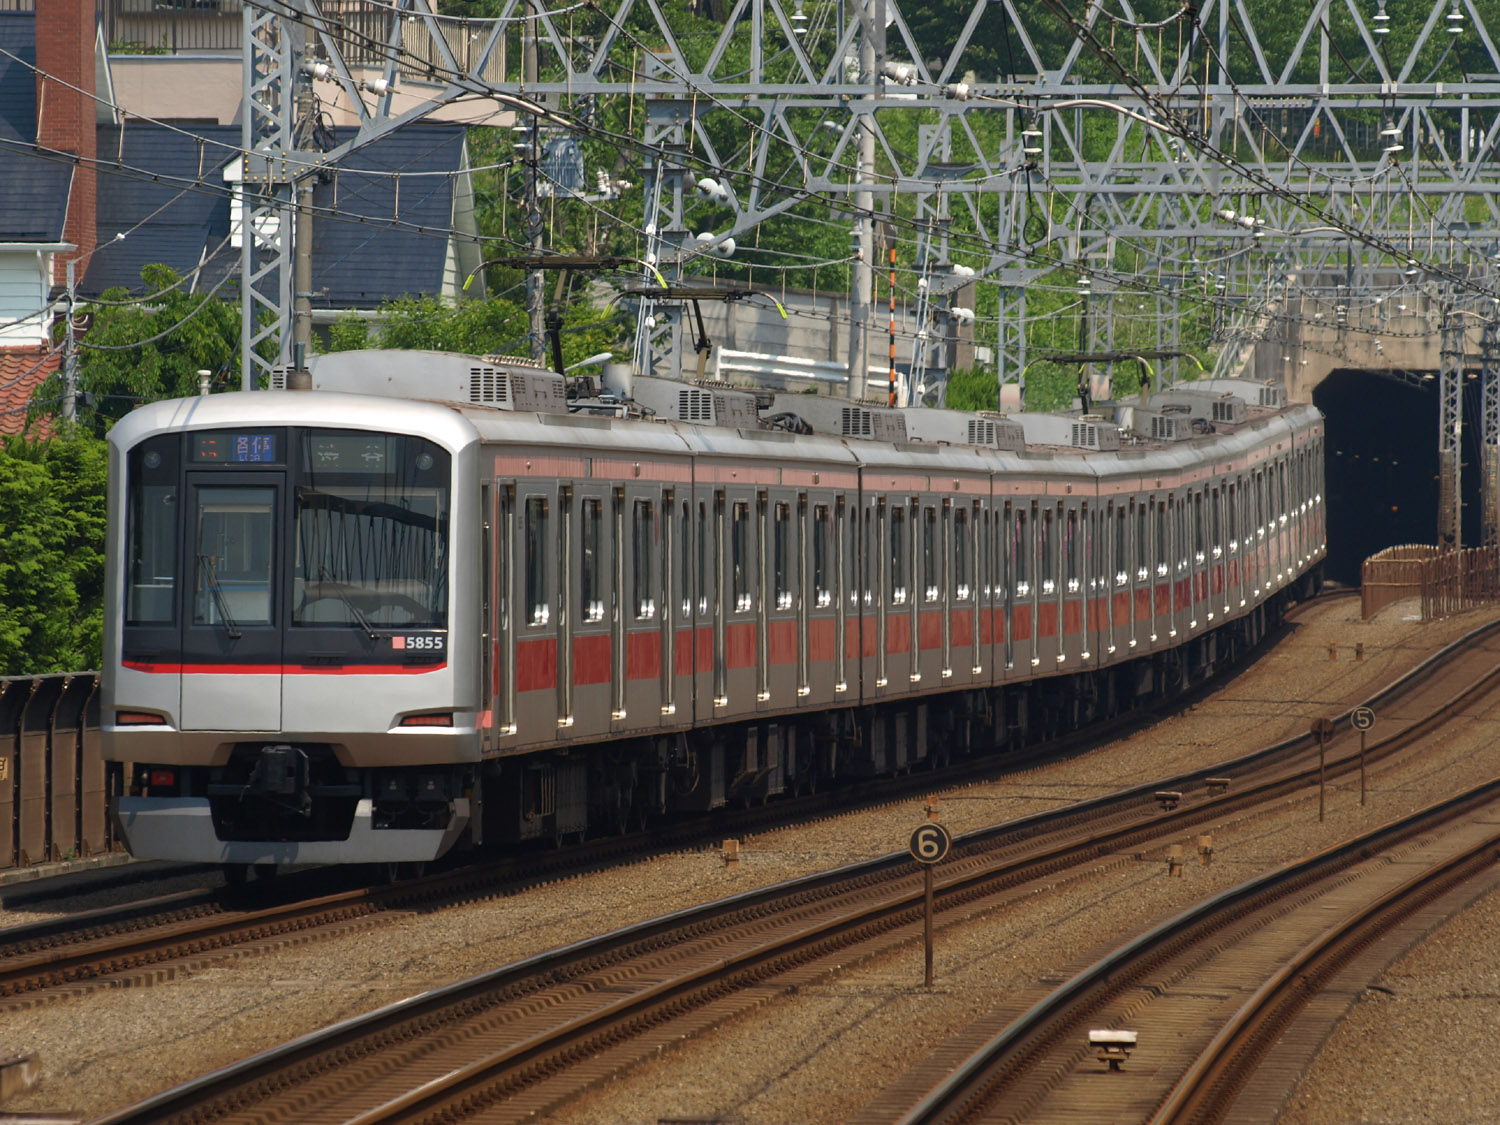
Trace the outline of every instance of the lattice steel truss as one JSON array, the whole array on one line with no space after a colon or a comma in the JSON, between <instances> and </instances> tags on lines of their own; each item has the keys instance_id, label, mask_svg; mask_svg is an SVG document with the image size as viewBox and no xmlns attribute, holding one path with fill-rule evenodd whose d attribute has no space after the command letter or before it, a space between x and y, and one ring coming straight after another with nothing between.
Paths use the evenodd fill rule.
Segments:
<instances>
[{"instance_id":1,"label":"lattice steel truss","mask_svg":"<svg viewBox=\"0 0 1500 1125\"><path fill-rule=\"evenodd\" d=\"M1170 0L959 0L941 35L924 9L916 26L896 0L701 0L718 31L655 0L614 0L547 11L534 0L506 0L496 21L440 19L427 0L400 0L389 6L289 0L272 10L246 7L247 144L268 154L264 214L281 211L300 164L286 93L301 64L287 30L300 25L362 118L357 138L319 160L333 159L457 97L488 98L585 137L612 140L642 169L647 190L642 222L663 272L693 274L722 246L814 199L834 207L861 234L852 289L856 321L869 322L873 275L883 272L872 225L889 221L902 241L902 271L926 278L933 325L949 315L966 266L997 294L975 337L994 346L996 380L1016 383L1038 355L1025 334L1026 288L1046 278L1089 279L1083 346L1102 348L1134 314L1157 317L1156 345L1176 347L1185 303L1215 305L1213 331L1226 367L1253 341L1283 337L1287 311L1305 296L1352 308L1401 291L1445 294L1457 311L1489 313L1500 254L1500 13L1476 0L1406 0L1388 13L1382 0L1313 0L1304 17L1271 0L1204 0L1194 9ZM263 291L284 340L291 322L285 237L256 274L255 254L245 255L246 293ZM647 366L687 352L676 312L642 302L637 360ZM388 84L422 84L429 106L399 114L354 78L359 66L377 66ZM608 98L634 99L630 135L611 135L593 111ZM936 330L912 365L933 388L946 376ZM522 82L520 38L529 24L540 42L538 81ZM857 331L852 369L874 350ZM693 189L707 177L722 189L713 199ZM1168 359L1159 374L1168 379L1188 370Z\"/></svg>"}]
</instances>

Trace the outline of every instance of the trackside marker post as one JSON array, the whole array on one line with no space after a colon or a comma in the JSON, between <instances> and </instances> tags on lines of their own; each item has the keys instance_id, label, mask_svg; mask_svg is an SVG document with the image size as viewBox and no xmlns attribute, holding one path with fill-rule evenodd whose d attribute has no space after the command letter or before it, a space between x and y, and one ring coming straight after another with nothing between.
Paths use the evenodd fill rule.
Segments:
<instances>
[{"instance_id":1,"label":"trackside marker post","mask_svg":"<svg viewBox=\"0 0 1500 1125\"><path fill-rule=\"evenodd\" d=\"M913 831L909 839L909 850L912 857L924 868L924 896L925 906L924 929L924 944L925 962L924 985L930 988L933 983L933 916L934 910L933 869L936 864L946 857L951 847L952 840L951 835L943 825L930 821L921 825Z\"/></svg>"}]
</instances>

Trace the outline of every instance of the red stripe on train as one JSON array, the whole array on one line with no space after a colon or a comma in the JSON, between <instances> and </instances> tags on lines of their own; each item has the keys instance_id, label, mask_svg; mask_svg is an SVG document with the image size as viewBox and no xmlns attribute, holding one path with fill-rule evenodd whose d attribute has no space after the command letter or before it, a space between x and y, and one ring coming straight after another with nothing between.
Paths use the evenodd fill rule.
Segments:
<instances>
[{"instance_id":1,"label":"red stripe on train","mask_svg":"<svg viewBox=\"0 0 1500 1125\"><path fill-rule=\"evenodd\" d=\"M209 675L419 675L447 669L446 663L419 666L385 665L225 664L197 664L163 663L123 660L122 667L146 674Z\"/></svg>"}]
</instances>

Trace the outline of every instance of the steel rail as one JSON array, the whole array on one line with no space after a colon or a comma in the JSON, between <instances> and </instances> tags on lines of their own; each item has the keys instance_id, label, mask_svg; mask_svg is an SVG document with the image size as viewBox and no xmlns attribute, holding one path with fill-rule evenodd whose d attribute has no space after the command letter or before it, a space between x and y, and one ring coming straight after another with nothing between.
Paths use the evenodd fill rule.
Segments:
<instances>
[{"instance_id":1,"label":"steel rail","mask_svg":"<svg viewBox=\"0 0 1500 1125\"><path fill-rule=\"evenodd\" d=\"M660 1020L662 1011L678 1012L748 981L916 919L922 898L914 866L904 852L765 888L616 931L348 1021L229 1067L104 1120L111 1122L155 1121L213 1099L256 1100L255 1088L269 1089L324 1069L316 1060L319 1051L349 1059L381 1048L380 1040L400 1041L455 1019L444 1012L468 1013L502 1003L509 990L527 990L527 980L557 981L600 968L609 957L622 956L633 946L658 950L667 938L682 941L743 923L735 919L788 913L821 898L835 915L708 966L695 967L552 1030L468 1063L364 1113L370 1122L442 1101L492 1097L475 1088L519 1080L508 1070L544 1051L577 1055L608 1039L620 1021L642 1028ZM1128 841L1180 830L1182 823L1300 788L1317 774L1311 766L1236 792L1112 828L1097 827L1105 798L965 835L959 840L977 853L959 860L973 868L943 880L938 889L941 908L947 909L1055 869L1080 856L1093 856ZM858 895L889 876L903 881L901 886L859 906L834 908L825 901L835 895ZM1082 821L1095 826L1038 854L1038 834ZM982 852L1024 840L1033 845L1028 856L986 863ZM1414 726L1379 745L1371 757L1421 736ZM1453 699L1444 701L1418 728L1444 719L1456 710ZM1493 671L1459 696L1494 689L1499 672ZM1139 800L1149 800L1157 783L1127 790Z\"/></svg>"},{"instance_id":2,"label":"steel rail","mask_svg":"<svg viewBox=\"0 0 1500 1125\"><path fill-rule=\"evenodd\" d=\"M1216 894L1143 933L1080 972L1038 1002L972 1054L898 1121L898 1125L934 1125L962 1120L990 1097L995 1087L1044 1047L1046 1040L1082 1015L1081 1009L1090 1002L1119 993L1166 956L1221 929L1232 920L1300 890L1352 860L1364 858L1369 849L1393 845L1455 817L1500 799L1500 777L1296 862Z\"/></svg>"},{"instance_id":3,"label":"steel rail","mask_svg":"<svg viewBox=\"0 0 1500 1125\"><path fill-rule=\"evenodd\" d=\"M1151 1125L1179 1125L1216 1116L1213 1111L1230 1099L1250 1076L1273 1036L1301 1009L1323 981L1327 980L1351 955L1378 938L1419 909L1496 863L1500 839L1499 831L1411 879L1332 926L1300 951L1251 995L1176 1084L1151 1119Z\"/></svg>"}]
</instances>

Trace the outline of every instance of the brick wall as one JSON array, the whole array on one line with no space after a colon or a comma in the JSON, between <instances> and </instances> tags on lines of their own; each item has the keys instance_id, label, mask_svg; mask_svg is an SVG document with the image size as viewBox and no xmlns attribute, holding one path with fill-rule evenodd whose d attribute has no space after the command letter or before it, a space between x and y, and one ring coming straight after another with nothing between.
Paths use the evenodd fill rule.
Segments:
<instances>
[{"instance_id":1,"label":"brick wall","mask_svg":"<svg viewBox=\"0 0 1500 1125\"><path fill-rule=\"evenodd\" d=\"M41 146L75 154L83 159L74 171L64 237L79 248L71 254L54 258L54 283L62 284L66 278L65 260L90 253L96 245L96 172L92 162L97 155L95 84L95 55L96 33L95 0L36 0L38 140Z\"/></svg>"}]
</instances>

